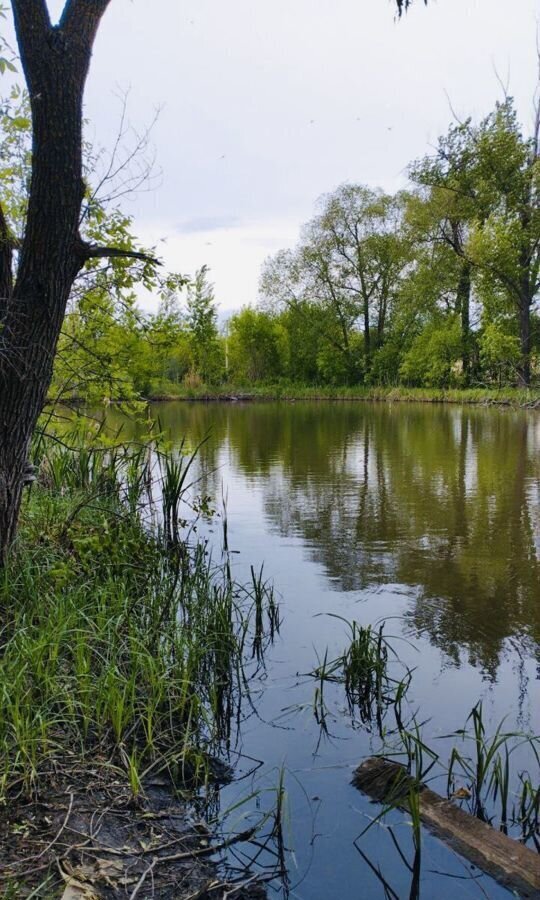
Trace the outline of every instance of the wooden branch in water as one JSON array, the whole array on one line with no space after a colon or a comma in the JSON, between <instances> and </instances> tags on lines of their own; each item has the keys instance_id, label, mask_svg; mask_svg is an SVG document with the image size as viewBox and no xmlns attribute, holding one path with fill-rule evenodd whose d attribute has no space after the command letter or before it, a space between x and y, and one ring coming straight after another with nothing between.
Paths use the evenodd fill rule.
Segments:
<instances>
[{"instance_id":1,"label":"wooden branch in water","mask_svg":"<svg viewBox=\"0 0 540 900\"><path fill-rule=\"evenodd\" d=\"M531 849L516 841L445 799L422 784L418 785L402 765L383 758L371 757L364 761L354 773L353 784L375 800L404 809L408 809L408 801L411 791L419 790L420 817L427 827L459 853L508 888L519 891L520 896L527 898L540 898L540 855Z\"/></svg>"}]
</instances>

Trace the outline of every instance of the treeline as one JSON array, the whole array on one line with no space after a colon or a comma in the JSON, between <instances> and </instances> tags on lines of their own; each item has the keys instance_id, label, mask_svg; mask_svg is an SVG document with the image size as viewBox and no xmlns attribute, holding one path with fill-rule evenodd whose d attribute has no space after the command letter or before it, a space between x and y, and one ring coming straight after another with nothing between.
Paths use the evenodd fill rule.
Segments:
<instances>
[{"instance_id":1,"label":"treeline","mask_svg":"<svg viewBox=\"0 0 540 900\"><path fill-rule=\"evenodd\" d=\"M537 308L540 286L540 106L530 136L520 126L512 99L508 98L479 123L455 123L439 141L433 153L411 164L409 189L390 195L363 185L346 184L320 199L315 216L302 228L298 246L267 259L262 271L258 304L241 310L220 327L214 292L205 266L193 278L165 272L147 260L112 259L91 261L76 283L60 340L52 390L53 396L89 399L169 395L205 385L289 382L310 385L399 385L437 387L526 384L540 377L540 324ZM85 145L88 182L102 169L98 190L88 187L83 214L86 235L101 244L152 253L138 244L130 218L122 212L118 201L134 184L125 165L103 163L103 153ZM13 235L19 234L25 210L31 153L27 97L16 88L0 107L0 195ZM156 314L143 313L139 306L141 287L159 300Z\"/></svg>"},{"instance_id":2,"label":"treeline","mask_svg":"<svg viewBox=\"0 0 540 900\"><path fill-rule=\"evenodd\" d=\"M227 382L240 385L285 380L302 384L341 385L367 384L454 387L477 385L528 384L540 375L540 324L536 307L540 287L539 116L531 136L524 135L511 99L505 100L477 125L470 120L452 126L432 154L410 165L410 189L391 195L362 185L346 184L320 199L315 217L303 227L298 245L266 260L262 271L259 304L234 314L219 335L213 294L203 269L187 289L183 315L174 305L174 297L164 298L159 315L148 318L130 368L137 391L156 393L171 383L194 385Z\"/></svg>"},{"instance_id":3,"label":"treeline","mask_svg":"<svg viewBox=\"0 0 540 900\"><path fill-rule=\"evenodd\" d=\"M345 184L320 200L318 214L304 226L298 246L266 260L261 281L261 302L275 329L274 347L283 347L280 372L298 380L336 383L400 384L444 387L486 383L528 383L540 373L540 329L536 307L540 285L540 209L539 114L531 137L524 136L511 99L507 99L477 126L470 120L454 126L439 141L435 153L410 165L410 189L392 196L360 185Z\"/></svg>"}]
</instances>

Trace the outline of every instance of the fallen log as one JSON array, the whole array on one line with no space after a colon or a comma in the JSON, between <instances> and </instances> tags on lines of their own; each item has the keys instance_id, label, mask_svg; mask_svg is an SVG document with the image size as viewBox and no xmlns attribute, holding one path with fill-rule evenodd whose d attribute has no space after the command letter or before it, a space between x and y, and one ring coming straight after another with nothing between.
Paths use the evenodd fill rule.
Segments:
<instances>
[{"instance_id":1,"label":"fallen log","mask_svg":"<svg viewBox=\"0 0 540 900\"><path fill-rule=\"evenodd\" d=\"M367 795L380 802L404 809L408 808L411 791L419 793L420 818L426 826L455 850L502 884L525 898L540 900L540 854L502 833L434 792L423 784L418 784L407 772L404 766L381 757L371 757L364 761L355 772L352 783Z\"/></svg>"}]
</instances>

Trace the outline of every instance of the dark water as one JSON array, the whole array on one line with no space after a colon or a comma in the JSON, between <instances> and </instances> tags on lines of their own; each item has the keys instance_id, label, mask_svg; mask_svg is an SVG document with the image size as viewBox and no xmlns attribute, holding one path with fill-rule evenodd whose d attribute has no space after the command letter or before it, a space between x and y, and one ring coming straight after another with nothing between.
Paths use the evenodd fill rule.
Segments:
<instances>
[{"instance_id":1,"label":"dark water","mask_svg":"<svg viewBox=\"0 0 540 900\"><path fill-rule=\"evenodd\" d=\"M346 403L290 404L160 404L154 411L174 443L186 435L192 444L209 431L210 438L201 451L201 491L218 498L226 494L230 546L239 553L235 563L240 576L262 563L280 593L284 620L280 639L268 657L268 674L253 711L242 724L240 750L263 763L256 775L223 791L222 808L233 805L252 788L264 792L251 805L270 806L281 769L287 792L286 842L290 848L291 897L321 900L385 897L384 889L369 865L380 866L397 896L408 898L411 876L383 825L373 826L359 844L369 863L352 842L380 811L349 784L353 770L363 757L380 748L379 738L349 718L340 689L328 692L330 734L322 738L312 711L314 684L301 675L312 670L328 646L330 659L346 647L346 624L328 612L367 625L383 618L404 663L415 668L409 700L423 724L423 738L445 758L448 732L462 727L473 705L482 698L485 720L492 729L506 716L505 729L540 732L539 652L540 630L540 417L534 413L427 405ZM435 838L424 835L421 894L422 898L507 897L511 895L460 859ZM411 828L404 813L390 816L408 859L411 854ZM250 802L231 813L231 822L241 829L249 816ZM516 765L528 766L538 784L538 766L517 756ZM210 540L220 543L219 523L210 528ZM241 759L238 772L248 770L249 762Z\"/></svg>"}]
</instances>

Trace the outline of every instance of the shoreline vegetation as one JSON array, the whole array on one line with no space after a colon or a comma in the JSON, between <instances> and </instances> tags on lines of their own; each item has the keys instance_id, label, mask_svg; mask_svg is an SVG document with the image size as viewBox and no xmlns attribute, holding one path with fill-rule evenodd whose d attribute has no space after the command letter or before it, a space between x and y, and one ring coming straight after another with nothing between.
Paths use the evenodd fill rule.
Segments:
<instances>
[{"instance_id":1,"label":"shoreline vegetation","mask_svg":"<svg viewBox=\"0 0 540 900\"><path fill-rule=\"evenodd\" d=\"M242 709L264 668L264 651L279 629L279 612L270 586L256 573L247 585L235 582L226 545L226 522L222 558L214 560L193 524L205 511L190 470L195 453L163 454L156 446L85 446L66 434L40 442L33 456L37 477L24 501L19 534L0 576L0 890L2 897L144 897L150 884L155 898L203 897L210 883L236 898L261 897L261 879L249 872L230 881L216 862L225 847L273 832L272 797L257 817L211 813L218 784L231 780L230 748Z\"/></svg>"},{"instance_id":2,"label":"shoreline vegetation","mask_svg":"<svg viewBox=\"0 0 540 900\"><path fill-rule=\"evenodd\" d=\"M249 402L254 401L344 401L440 403L495 406L536 409L540 407L540 388L527 388L505 387L499 389L491 388L417 388L374 386L319 386L288 384L256 384L248 386L224 384L217 386L200 385L196 386L170 385L143 398L148 402L195 401Z\"/></svg>"}]
</instances>

